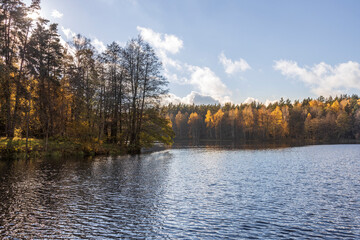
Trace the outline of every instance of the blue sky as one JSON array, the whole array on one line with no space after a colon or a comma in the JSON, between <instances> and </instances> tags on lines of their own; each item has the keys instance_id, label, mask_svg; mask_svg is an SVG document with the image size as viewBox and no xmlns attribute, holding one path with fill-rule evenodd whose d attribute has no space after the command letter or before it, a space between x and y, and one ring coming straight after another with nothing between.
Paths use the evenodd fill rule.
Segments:
<instances>
[{"instance_id":1,"label":"blue sky","mask_svg":"<svg viewBox=\"0 0 360 240\"><path fill-rule=\"evenodd\" d=\"M72 33L80 33L91 38L100 51L105 45L115 41L124 44L127 40L140 34L153 45L164 64L164 74L168 77L171 96L168 101L192 103L196 99L207 101L212 98L216 101L239 103L253 99L263 102L276 100L282 97L293 100L311 97L334 95L342 93L353 94L360 94L360 1L354 0L300 1L280 0L276 1L206 0L166 0L75 0L47 0L42 2L42 14L53 22L59 23L60 32L64 40L69 40Z\"/></svg>"}]
</instances>

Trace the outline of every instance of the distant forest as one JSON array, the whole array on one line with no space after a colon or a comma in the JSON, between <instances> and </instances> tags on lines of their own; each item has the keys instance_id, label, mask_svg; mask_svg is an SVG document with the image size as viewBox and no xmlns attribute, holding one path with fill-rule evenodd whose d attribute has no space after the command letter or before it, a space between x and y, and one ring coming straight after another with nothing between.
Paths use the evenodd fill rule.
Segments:
<instances>
[{"instance_id":1,"label":"distant forest","mask_svg":"<svg viewBox=\"0 0 360 240\"><path fill-rule=\"evenodd\" d=\"M237 142L277 142L281 141L286 142L354 142L360 139L360 98L356 95L351 96L341 95L340 97L330 98L321 97L314 99L309 98L302 101L296 101L292 104L290 100L281 100L267 106L263 104L255 102L248 104L235 105L231 104L219 105L169 105L166 109L171 120L173 129L176 134L175 141L186 140L191 140L195 142L202 140L231 140Z\"/></svg>"},{"instance_id":2,"label":"distant forest","mask_svg":"<svg viewBox=\"0 0 360 240\"><path fill-rule=\"evenodd\" d=\"M41 18L34 20L29 16L40 9L40 0L33 0L29 7L22 0L3 0L0 4L0 135L9 139L26 137L26 146L28 150L28 137L44 139L46 151L49 140L61 139L82 144L91 149L96 143L109 142L125 148L130 152L139 152L141 147L150 145L157 140L167 144L172 142L173 133L165 114L159 106L160 96L167 92L167 81L162 75L162 65L151 46L139 36L128 41L125 47L121 47L116 42L110 43L102 54L97 52L89 39L81 35L74 36L73 40L67 44L62 43L58 31L58 25ZM10 140L7 145L12 145Z\"/></svg>"}]
</instances>

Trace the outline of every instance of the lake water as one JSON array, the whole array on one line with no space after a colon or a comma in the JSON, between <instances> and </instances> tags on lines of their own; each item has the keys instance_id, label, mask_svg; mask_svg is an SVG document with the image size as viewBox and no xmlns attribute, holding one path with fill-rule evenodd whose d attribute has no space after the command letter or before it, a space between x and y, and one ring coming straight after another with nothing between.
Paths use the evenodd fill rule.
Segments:
<instances>
[{"instance_id":1,"label":"lake water","mask_svg":"<svg viewBox=\"0 0 360 240\"><path fill-rule=\"evenodd\" d=\"M90 160L78 159L15 161L0 161L0 238L88 238L113 239L122 238L207 238L232 239L251 238L255 239L294 238L319 238L352 239L360 238L360 145L324 145L289 148L256 150L236 150L208 148L174 149L139 156L103 157Z\"/></svg>"}]
</instances>

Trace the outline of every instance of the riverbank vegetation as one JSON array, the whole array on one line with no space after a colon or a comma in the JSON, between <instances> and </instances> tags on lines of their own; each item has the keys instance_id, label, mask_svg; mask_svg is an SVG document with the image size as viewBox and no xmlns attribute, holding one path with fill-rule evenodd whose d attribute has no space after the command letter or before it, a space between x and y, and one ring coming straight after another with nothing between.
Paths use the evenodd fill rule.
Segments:
<instances>
[{"instance_id":1,"label":"riverbank vegetation","mask_svg":"<svg viewBox=\"0 0 360 240\"><path fill-rule=\"evenodd\" d=\"M107 150L106 144L110 144L117 148L130 153L138 153L142 147L150 146L155 141L170 145L174 134L165 113L159 106L160 96L167 92L167 81L162 75L162 65L151 46L140 37L130 39L123 48L115 42L108 45L105 51L101 53L97 52L89 39L79 34L74 36L72 42L64 43L59 34L57 25L42 18L34 19L30 17L40 9L40 0L33 0L29 7L20 0L14 1L1 1L0 18L0 136L4 137L1 141L1 152L34 151L56 151L60 145L71 150L97 154Z\"/></svg>"},{"instance_id":2,"label":"riverbank vegetation","mask_svg":"<svg viewBox=\"0 0 360 240\"><path fill-rule=\"evenodd\" d=\"M258 142L291 142L300 144L315 143L335 143L356 142L360 142L360 98L356 95L350 96L344 95L335 98L331 97L327 98L321 97L314 99L309 98L302 101L281 100L267 106L257 102L246 104L235 105L231 104L219 105L183 105L185 104L174 105L170 104L166 109L172 122L173 129L176 134L175 141L188 140L195 142L202 140L209 140L220 141L227 140L239 143Z\"/></svg>"}]
</instances>

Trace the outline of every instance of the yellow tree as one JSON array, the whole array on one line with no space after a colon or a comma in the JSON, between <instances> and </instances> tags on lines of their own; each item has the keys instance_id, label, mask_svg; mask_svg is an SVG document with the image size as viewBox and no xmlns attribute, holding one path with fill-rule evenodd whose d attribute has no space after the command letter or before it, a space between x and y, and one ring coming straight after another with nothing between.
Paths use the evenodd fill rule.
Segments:
<instances>
[{"instance_id":1,"label":"yellow tree","mask_svg":"<svg viewBox=\"0 0 360 240\"><path fill-rule=\"evenodd\" d=\"M310 110L310 111L313 117L317 117L322 115L323 109L323 104L324 106L323 102L316 100L312 100L309 102Z\"/></svg>"},{"instance_id":2,"label":"yellow tree","mask_svg":"<svg viewBox=\"0 0 360 240\"><path fill-rule=\"evenodd\" d=\"M282 111L281 111L279 106L277 106L271 113L271 118L272 118L270 131L272 136L275 138L277 138L280 134L281 136L281 129L283 117Z\"/></svg>"},{"instance_id":3,"label":"yellow tree","mask_svg":"<svg viewBox=\"0 0 360 240\"><path fill-rule=\"evenodd\" d=\"M188 122L190 129L189 134L190 132L190 136L194 141L198 141L200 138L200 132L201 122L201 118L196 112L192 112L189 117Z\"/></svg>"},{"instance_id":4,"label":"yellow tree","mask_svg":"<svg viewBox=\"0 0 360 240\"><path fill-rule=\"evenodd\" d=\"M220 109L214 114L213 119L214 117L214 125L217 133L217 137L218 135L221 141L222 135L222 131L221 133L222 129L221 128L223 116L224 116L224 111L223 113L222 109Z\"/></svg>"},{"instance_id":5,"label":"yellow tree","mask_svg":"<svg viewBox=\"0 0 360 240\"><path fill-rule=\"evenodd\" d=\"M339 112L340 108L340 105L338 101L336 99L336 102L335 100L331 106L331 111L332 109L335 113Z\"/></svg>"},{"instance_id":6,"label":"yellow tree","mask_svg":"<svg viewBox=\"0 0 360 240\"><path fill-rule=\"evenodd\" d=\"M206 113L205 119L206 127L209 133L209 137L212 138L212 130L214 127L214 118L210 110L207 110L207 115Z\"/></svg>"}]
</instances>

